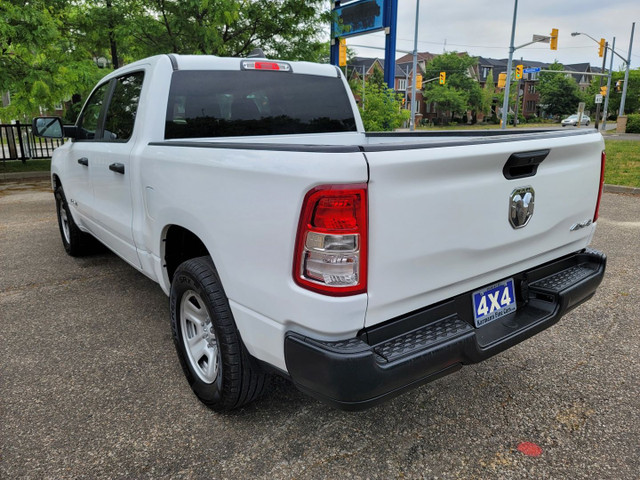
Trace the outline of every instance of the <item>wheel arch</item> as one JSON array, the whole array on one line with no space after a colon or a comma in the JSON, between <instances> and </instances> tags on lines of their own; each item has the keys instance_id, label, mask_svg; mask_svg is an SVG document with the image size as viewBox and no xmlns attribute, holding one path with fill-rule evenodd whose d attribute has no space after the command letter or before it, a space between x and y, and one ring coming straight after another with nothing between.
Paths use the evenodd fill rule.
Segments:
<instances>
[{"instance_id":1,"label":"wheel arch","mask_svg":"<svg viewBox=\"0 0 640 480\"><path fill-rule=\"evenodd\" d=\"M162 246L161 255L163 260L164 272L170 286L175 272L180 264L190 259L203 256L212 256L204 243L197 234L186 228L176 224L170 224L164 228L162 236Z\"/></svg>"},{"instance_id":2,"label":"wheel arch","mask_svg":"<svg viewBox=\"0 0 640 480\"><path fill-rule=\"evenodd\" d=\"M56 189L61 186L61 182L59 177L56 173L52 174L51 179L52 188L54 191L54 193Z\"/></svg>"}]
</instances>

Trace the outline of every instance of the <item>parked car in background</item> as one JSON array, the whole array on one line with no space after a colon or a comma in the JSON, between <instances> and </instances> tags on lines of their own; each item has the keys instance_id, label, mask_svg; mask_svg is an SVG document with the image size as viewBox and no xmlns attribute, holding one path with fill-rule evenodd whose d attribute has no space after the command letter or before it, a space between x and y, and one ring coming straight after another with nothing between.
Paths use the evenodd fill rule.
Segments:
<instances>
[{"instance_id":1,"label":"parked car in background","mask_svg":"<svg viewBox=\"0 0 640 480\"><path fill-rule=\"evenodd\" d=\"M564 127L569 125L576 126L578 122L578 115L574 114L562 120L561 124ZM580 121L581 125L586 125L587 127L590 123L590 117L586 115L582 115L581 119Z\"/></svg>"}]
</instances>

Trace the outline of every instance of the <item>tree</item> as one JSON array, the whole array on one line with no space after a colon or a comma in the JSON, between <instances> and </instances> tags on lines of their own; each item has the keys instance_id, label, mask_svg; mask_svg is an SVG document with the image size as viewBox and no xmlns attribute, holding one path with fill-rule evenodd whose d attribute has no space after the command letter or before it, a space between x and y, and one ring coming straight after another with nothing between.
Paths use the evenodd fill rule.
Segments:
<instances>
[{"instance_id":1,"label":"tree","mask_svg":"<svg viewBox=\"0 0 640 480\"><path fill-rule=\"evenodd\" d=\"M428 83L424 86L423 96L426 102L437 102L439 113L449 113L451 117L465 114L469 110L480 110L483 106L483 97L481 89L478 83L470 74L471 69L477 64L477 59L469 56L465 53L449 52L435 57L425 66L425 74L427 79L438 77L440 72L446 72L446 80L445 85L441 85L436 81Z\"/></svg>"},{"instance_id":2,"label":"tree","mask_svg":"<svg viewBox=\"0 0 640 480\"><path fill-rule=\"evenodd\" d=\"M5 121L14 119L27 120L33 115L40 113L41 109L49 110L63 101L69 99L76 93L86 93L104 73L100 71L87 51L71 40L71 35L67 27L73 7L67 0L33 0L26 3L22 1L0 1L0 16L4 19L0 26L0 92L10 92L11 103L8 107L0 108L0 117Z\"/></svg>"},{"instance_id":3,"label":"tree","mask_svg":"<svg viewBox=\"0 0 640 480\"><path fill-rule=\"evenodd\" d=\"M364 108L359 105L359 109L363 122L366 131L392 131L400 126L410 118L410 112L401 108L401 96L388 87L384 84L380 85L374 81L365 80L364 103ZM352 83L351 87L355 95L363 99L362 83L358 81Z\"/></svg>"},{"instance_id":4,"label":"tree","mask_svg":"<svg viewBox=\"0 0 640 480\"><path fill-rule=\"evenodd\" d=\"M579 90L577 82L570 76L560 73L542 72L537 87L540 97L540 103L547 114L560 116L576 112L578 108L578 104L582 101L584 96ZM549 66L549 70L564 70L564 66L556 61Z\"/></svg>"},{"instance_id":5,"label":"tree","mask_svg":"<svg viewBox=\"0 0 640 480\"><path fill-rule=\"evenodd\" d=\"M625 105L625 114L632 114L640 112L640 68L629 71L629 75ZM625 74L623 70L618 72L612 72L611 91L609 96L608 113L608 117L615 118L618 114L621 100ZM586 100L587 106L591 111L595 111L595 95L600 92L598 82L600 81L595 76L586 92ZM602 81L605 86L607 78L603 77ZM619 88L615 88L617 83L619 83Z\"/></svg>"},{"instance_id":6,"label":"tree","mask_svg":"<svg viewBox=\"0 0 640 480\"><path fill-rule=\"evenodd\" d=\"M28 117L78 94L84 98L99 78L107 72L97 67L95 60L100 57L110 58L112 68L152 55L168 53L193 54L211 54L221 56L246 56L256 47L261 47L267 56L293 60L326 61L329 46L322 36L323 24L328 24L330 13L324 0L99 0L90 2L83 0L1 0L0 8L0 91L11 91L12 106L0 110L0 116L4 118Z\"/></svg>"},{"instance_id":7,"label":"tree","mask_svg":"<svg viewBox=\"0 0 640 480\"><path fill-rule=\"evenodd\" d=\"M221 56L247 56L254 48L259 47L269 56L294 60L316 60L327 53L325 43L321 38L322 24L329 22L329 13L323 0L174 0L112 0L115 8L117 4L124 5L127 12L124 24L117 32L127 45L132 55L137 58L164 53L199 54L209 54Z\"/></svg>"},{"instance_id":8,"label":"tree","mask_svg":"<svg viewBox=\"0 0 640 480\"><path fill-rule=\"evenodd\" d=\"M485 84L482 91L482 96L481 105L479 111L486 115L490 115L495 97L496 99L495 86L493 75L493 71L494 70L490 69L486 79Z\"/></svg>"}]
</instances>

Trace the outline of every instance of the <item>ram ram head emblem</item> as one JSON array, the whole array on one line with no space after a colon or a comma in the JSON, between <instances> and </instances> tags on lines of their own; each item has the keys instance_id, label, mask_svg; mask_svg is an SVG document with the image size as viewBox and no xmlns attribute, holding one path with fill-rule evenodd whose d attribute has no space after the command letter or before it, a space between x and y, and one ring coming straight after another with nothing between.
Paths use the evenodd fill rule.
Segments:
<instances>
[{"instance_id":1,"label":"ram ram head emblem","mask_svg":"<svg viewBox=\"0 0 640 480\"><path fill-rule=\"evenodd\" d=\"M534 210L534 201L535 193L533 188L529 186L517 188L510 194L509 221L513 228L516 229L522 228L527 225L533 214Z\"/></svg>"}]
</instances>

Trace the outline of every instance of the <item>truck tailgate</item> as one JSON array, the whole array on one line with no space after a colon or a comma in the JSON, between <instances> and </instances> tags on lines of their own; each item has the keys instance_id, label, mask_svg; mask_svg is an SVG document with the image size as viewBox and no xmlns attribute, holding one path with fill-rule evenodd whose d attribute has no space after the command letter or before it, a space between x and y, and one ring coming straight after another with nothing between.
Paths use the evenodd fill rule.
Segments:
<instances>
[{"instance_id":1,"label":"truck tailgate","mask_svg":"<svg viewBox=\"0 0 640 480\"><path fill-rule=\"evenodd\" d=\"M468 139L448 145L373 143L363 148L369 165L369 216L368 303L365 326L371 326L509 277L514 274L587 247L596 226L588 224L594 215L599 189L601 158L604 142L598 132L591 135L526 135L509 139L493 137L475 142ZM508 179L502 170L515 153L548 151L533 176ZM513 191L526 187L534 195L533 215L525 226L516 229L510 222Z\"/></svg>"}]
</instances>

